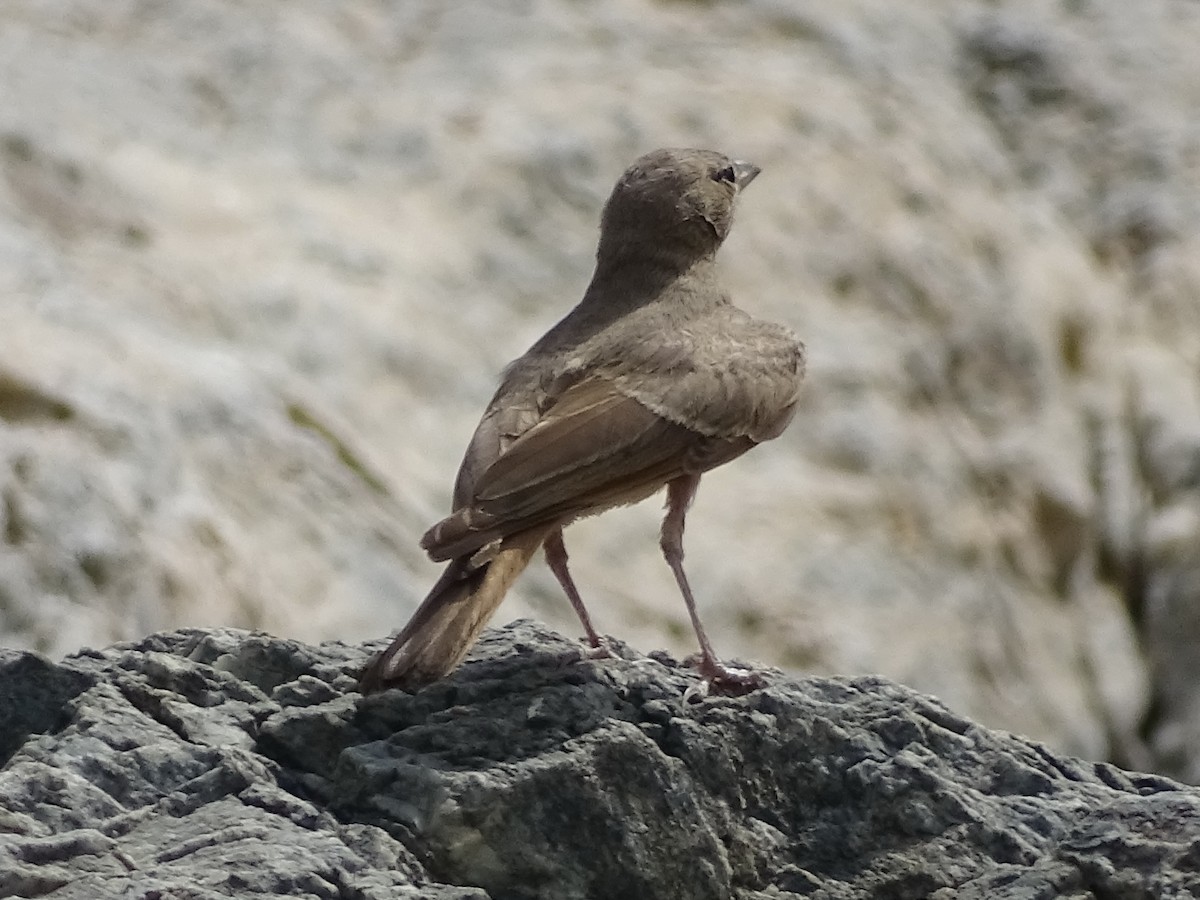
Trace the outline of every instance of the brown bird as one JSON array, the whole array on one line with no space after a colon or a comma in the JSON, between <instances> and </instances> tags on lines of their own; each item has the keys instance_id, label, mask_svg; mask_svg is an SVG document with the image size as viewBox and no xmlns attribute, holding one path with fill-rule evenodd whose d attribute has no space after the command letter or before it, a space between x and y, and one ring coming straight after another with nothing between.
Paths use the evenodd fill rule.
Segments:
<instances>
[{"instance_id":1,"label":"brown bird","mask_svg":"<svg viewBox=\"0 0 1200 900\"><path fill-rule=\"evenodd\" d=\"M716 657L702 627L682 564L684 520L702 474L779 435L792 418L804 369L804 346L788 328L754 319L734 305L716 277L715 254L730 230L735 199L761 170L713 151L664 149L642 156L620 177L602 213L595 273L580 303L503 373L501 384L478 425L456 478L452 514L428 530L420 543L433 559L450 563L414 615L385 651L372 660L361 677L362 691L427 683L450 672L468 651L516 578L540 547L577 613L591 645L603 656L603 645L568 571L562 531L571 521L668 490L660 546L682 593L701 650L697 666L707 683L726 691L748 690L762 683L757 674L726 668Z\"/></svg>"}]
</instances>

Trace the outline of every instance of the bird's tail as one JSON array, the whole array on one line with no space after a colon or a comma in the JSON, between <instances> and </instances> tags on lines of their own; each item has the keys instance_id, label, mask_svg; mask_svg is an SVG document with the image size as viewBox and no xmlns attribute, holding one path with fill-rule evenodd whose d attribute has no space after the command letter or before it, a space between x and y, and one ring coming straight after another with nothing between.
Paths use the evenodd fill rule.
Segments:
<instances>
[{"instance_id":1,"label":"bird's tail","mask_svg":"<svg viewBox=\"0 0 1200 900\"><path fill-rule=\"evenodd\" d=\"M542 545L553 526L532 528L504 538L485 562L476 564L468 557L453 560L409 621L387 648L369 663L360 678L360 688L364 694L392 687L416 687L438 679L453 670L468 652L514 582Z\"/></svg>"}]
</instances>

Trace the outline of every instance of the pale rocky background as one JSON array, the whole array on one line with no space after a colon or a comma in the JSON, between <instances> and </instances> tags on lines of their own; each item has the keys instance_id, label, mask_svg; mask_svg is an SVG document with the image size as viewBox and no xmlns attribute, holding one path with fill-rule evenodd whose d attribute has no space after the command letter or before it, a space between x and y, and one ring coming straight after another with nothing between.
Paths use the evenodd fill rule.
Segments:
<instances>
[{"instance_id":1,"label":"pale rocky background","mask_svg":"<svg viewBox=\"0 0 1200 900\"><path fill-rule=\"evenodd\" d=\"M757 161L766 170L745 196L722 260L731 290L747 310L791 324L809 342L810 373L802 407L786 436L706 479L688 527L689 569L719 650L803 673L881 673L940 696L953 710L1077 754L1200 782L1200 85L1200 4L1190 0L1035 2L530 2L33 2L8 0L0 8L0 642L56 655L181 625L236 625L309 641L377 637L400 625L437 573L415 541L446 508L458 458L501 369L575 302L589 277L599 207L617 175L638 154L661 145L708 145ZM658 552L656 503L576 525L567 535L575 573L600 627L642 647L687 652L693 643L682 604ZM570 634L579 631L553 580L540 564L527 574L497 620L531 614Z\"/></svg>"}]
</instances>

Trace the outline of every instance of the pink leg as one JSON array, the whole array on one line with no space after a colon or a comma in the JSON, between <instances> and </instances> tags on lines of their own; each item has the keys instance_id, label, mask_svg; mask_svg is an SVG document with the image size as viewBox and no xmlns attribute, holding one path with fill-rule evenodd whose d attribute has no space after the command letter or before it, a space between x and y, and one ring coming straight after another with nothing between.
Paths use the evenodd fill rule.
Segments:
<instances>
[{"instance_id":1,"label":"pink leg","mask_svg":"<svg viewBox=\"0 0 1200 900\"><path fill-rule=\"evenodd\" d=\"M684 599L691 622L700 646L699 671L714 688L730 693L744 693L763 686L763 678L755 672L743 672L729 669L721 663L714 652L701 623L690 587L682 564L684 555L682 543L686 513L695 495L700 479L699 474L690 474L669 482L667 488L667 510L662 524L660 544L666 561L671 568Z\"/></svg>"},{"instance_id":2,"label":"pink leg","mask_svg":"<svg viewBox=\"0 0 1200 900\"><path fill-rule=\"evenodd\" d=\"M543 546L548 565L565 592L583 626L587 640L591 647L598 650L604 647L604 641L594 628L587 610L568 570L568 557L563 540L562 528L554 530L546 539Z\"/></svg>"}]
</instances>

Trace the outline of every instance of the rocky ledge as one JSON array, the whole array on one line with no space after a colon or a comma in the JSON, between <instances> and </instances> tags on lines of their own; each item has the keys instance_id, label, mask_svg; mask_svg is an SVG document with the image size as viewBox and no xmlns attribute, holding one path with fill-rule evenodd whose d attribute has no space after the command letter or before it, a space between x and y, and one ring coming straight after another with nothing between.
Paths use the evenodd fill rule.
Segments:
<instances>
[{"instance_id":1,"label":"rocky ledge","mask_svg":"<svg viewBox=\"0 0 1200 900\"><path fill-rule=\"evenodd\" d=\"M1035 742L976 726L930 698L878 678L792 679L776 674L767 688L741 698L683 699L696 676L670 659L619 649L620 659L586 661L575 643L525 620L489 634L458 673L413 695L394 690L364 699L353 678L372 649L327 642L317 647L234 630L183 630L77 655L57 665L31 653L0 653L0 896L67 898L311 897L316 898L742 898L1179 898L1200 896L1200 792L1165 779L1055 755Z\"/></svg>"}]
</instances>

